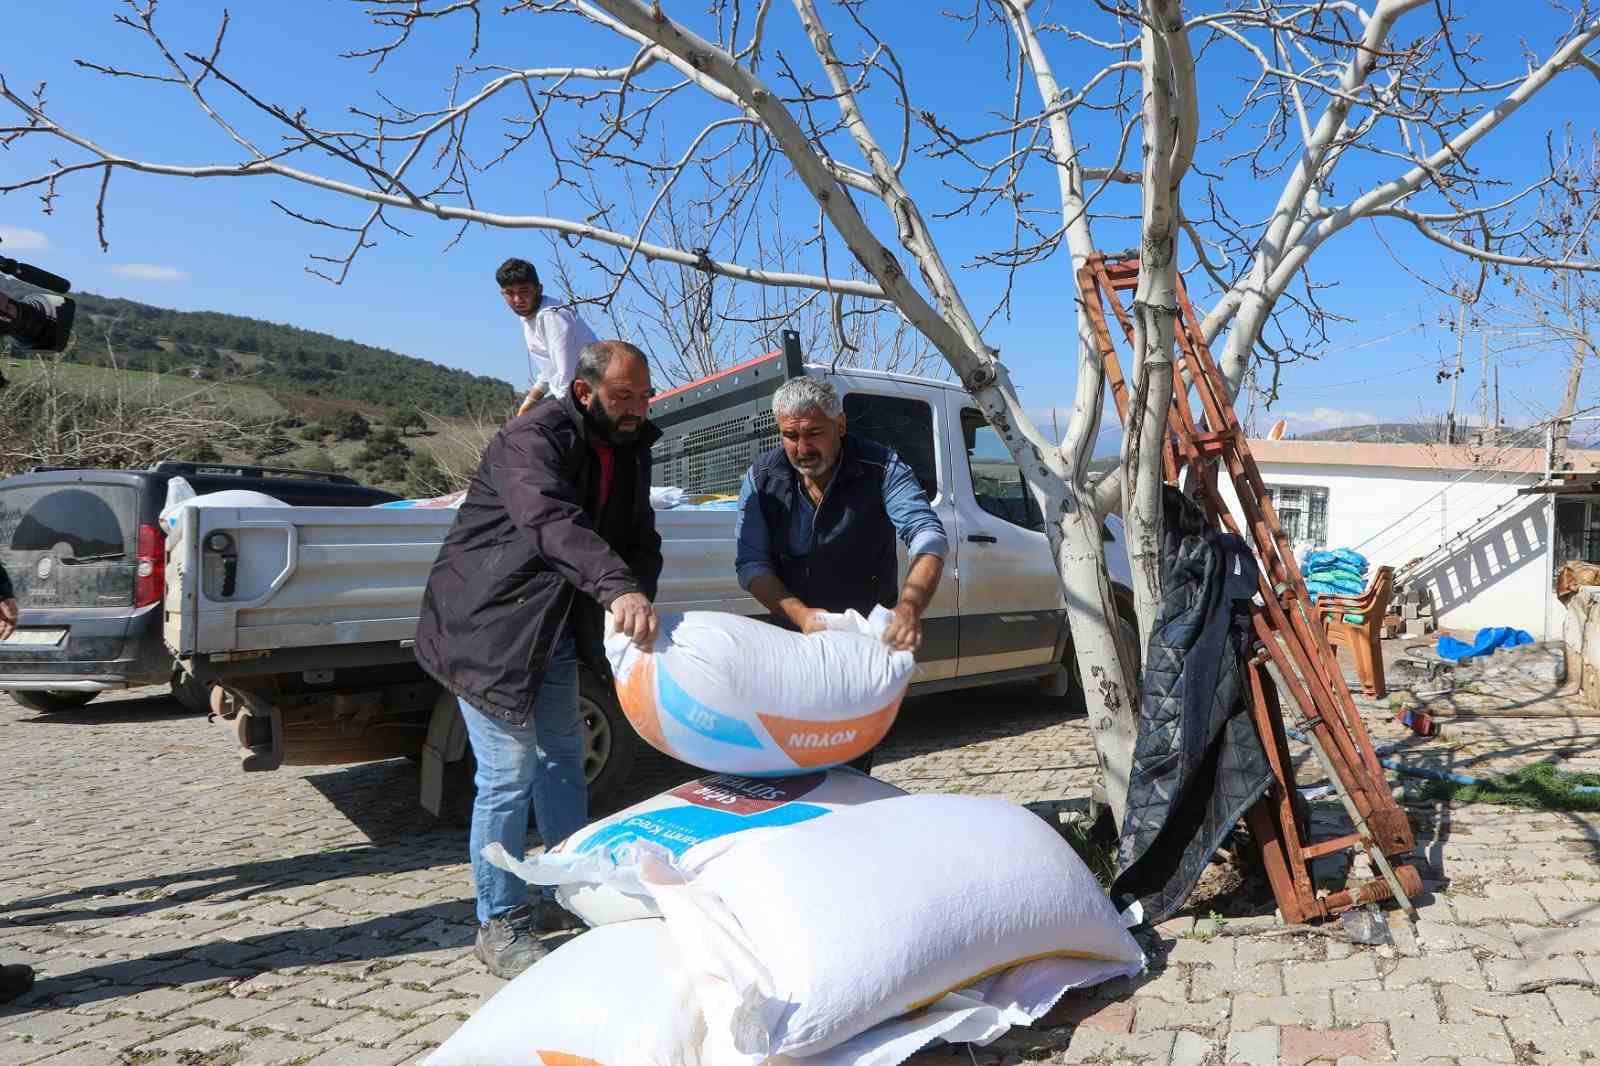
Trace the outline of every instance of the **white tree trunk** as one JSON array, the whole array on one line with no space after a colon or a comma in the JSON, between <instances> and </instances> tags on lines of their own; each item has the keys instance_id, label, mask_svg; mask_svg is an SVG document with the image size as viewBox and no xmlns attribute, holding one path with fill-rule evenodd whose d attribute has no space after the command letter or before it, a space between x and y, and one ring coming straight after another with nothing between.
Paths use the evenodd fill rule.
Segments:
<instances>
[{"instance_id":1,"label":"white tree trunk","mask_svg":"<svg viewBox=\"0 0 1600 1066\"><path fill-rule=\"evenodd\" d=\"M1143 660L1161 601L1160 552L1162 521L1163 451L1173 390L1173 351L1177 311L1177 189L1192 153L1195 108L1193 70L1177 0L1145 0L1141 32L1141 63L1143 75L1143 210L1139 278L1132 309L1134 328L1132 380L1122 453L1123 505Z\"/></svg>"}]
</instances>

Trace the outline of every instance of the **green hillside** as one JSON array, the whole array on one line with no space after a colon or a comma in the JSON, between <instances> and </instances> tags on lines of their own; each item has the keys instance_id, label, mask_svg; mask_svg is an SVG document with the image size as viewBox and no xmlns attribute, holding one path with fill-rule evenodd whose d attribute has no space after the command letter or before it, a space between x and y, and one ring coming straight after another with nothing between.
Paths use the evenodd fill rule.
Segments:
<instances>
[{"instance_id":1,"label":"green hillside","mask_svg":"<svg viewBox=\"0 0 1600 1066\"><path fill-rule=\"evenodd\" d=\"M125 299L73 293L79 307L73 342L64 358L78 364L157 373L175 378L250 386L275 395L283 407L321 417L325 406L376 409L417 408L439 417L459 417L482 411L514 409L518 393L509 383L383 349L284 324L214 312L175 311ZM22 287L0 282L0 286L17 295Z\"/></svg>"}]
</instances>

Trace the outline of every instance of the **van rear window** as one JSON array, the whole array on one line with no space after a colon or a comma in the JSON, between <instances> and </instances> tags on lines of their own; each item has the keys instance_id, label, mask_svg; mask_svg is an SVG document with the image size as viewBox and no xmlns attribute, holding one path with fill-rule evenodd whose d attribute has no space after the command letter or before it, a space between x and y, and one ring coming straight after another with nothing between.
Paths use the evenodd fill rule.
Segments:
<instances>
[{"instance_id":1,"label":"van rear window","mask_svg":"<svg viewBox=\"0 0 1600 1066\"><path fill-rule=\"evenodd\" d=\"M125 553L131 555L137 550L136 491L129 486L76 484L19 486L0 490L0 552L28 555L52 551L64 558L81 558Z\"/></svg>"}]
</instances>

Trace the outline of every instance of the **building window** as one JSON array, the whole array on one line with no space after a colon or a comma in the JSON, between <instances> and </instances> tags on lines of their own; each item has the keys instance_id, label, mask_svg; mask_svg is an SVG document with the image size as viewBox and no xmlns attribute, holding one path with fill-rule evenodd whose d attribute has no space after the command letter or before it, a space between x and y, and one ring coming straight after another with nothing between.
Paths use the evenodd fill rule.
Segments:
<instances>
[{"instance_id":1,"label":"building window","mask_svg":"<svg viewBox=\"0 0 1600 1066\"><path fill-rule=\"evenodd\" d=\"M1569 562L1600 563L1600 499L1564 499L1558 501L1556 509L1556 527L1557 553L1554 563L1557 568Z\"/></svg>"},{"instance_id":2,"label":"building window","mask_svg":"<svg viewBox=\"0 0 1600 1066\"><path fill-rule=\"evenodd\" d=\"M1326 488L1307 486L1268 486L1268 490L1282 529L1293 544L1324 548L1327 543L1328 492Z\"/></svg>"}]
</instances>

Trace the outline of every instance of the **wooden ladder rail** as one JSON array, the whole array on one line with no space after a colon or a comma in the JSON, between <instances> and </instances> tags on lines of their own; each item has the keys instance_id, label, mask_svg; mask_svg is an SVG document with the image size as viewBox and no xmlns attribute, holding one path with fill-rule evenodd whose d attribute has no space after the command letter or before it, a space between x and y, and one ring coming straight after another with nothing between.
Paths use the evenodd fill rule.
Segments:
<instances>
[{"instance_id":1,"label":"wooden ladder rail","mask_svg":"<svg viewBox=\"0 0 1600 1066\"><path fill-rule=\"evenodd\" d=\"M1239 535L1241 530L1218 490L1219 467L1226 470L1259 562L1261 605L1251 611L1258 650L1250 665L1252 711L1276 781L1275 787L1248 815L1285 921L1302 921L1380 898L1394 898L1410 910L1410 896L1421 894L1421 882L1412 866L1387 861L1415 848L1409 822L1392 797L1368 733L1324 633L1314 617L1302 577L1180 278L1173 396L1163 448L1163 471L1168 482L1181 485L1185 474L1215 526ZM1300 824L1293 806L1294 774L1276 688L1265 671L1270 662L1301 712L1299 723L1313 738L1312 749L1356 825L1356 833L1340 842L1308 843L1309 827ZM1078 273L1081 313L1088 314L1119 415L1126 425L1130 385L1118 362L1104 309L1109 304L1131 349L1134 324L1119 295L1137 288L1137 260L1113 261L1096 254ZM1360 842L1383 877L1356 889L1318 898L1310 880L1309 860ZM1201 421L1196 421L1188 400L1191 391L1199 404Z\"/></svg>"}]
</instances>

